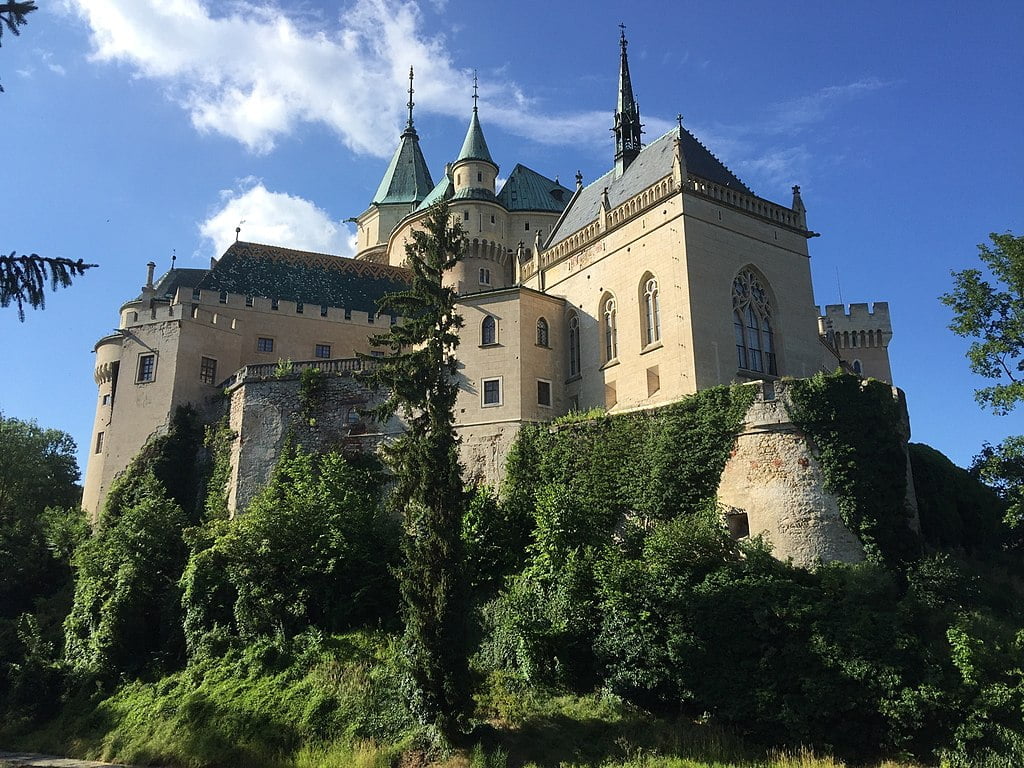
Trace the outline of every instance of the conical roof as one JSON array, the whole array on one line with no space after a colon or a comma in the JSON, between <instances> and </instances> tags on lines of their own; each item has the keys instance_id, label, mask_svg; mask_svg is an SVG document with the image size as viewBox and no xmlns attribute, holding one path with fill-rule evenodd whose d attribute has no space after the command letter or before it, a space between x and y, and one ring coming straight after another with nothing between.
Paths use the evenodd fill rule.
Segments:
<instances>
[{"instance_id":1,"label":"conical roof","mask_svg":"<svg viewBox=\"0 0 1024 768\"><path fill-rule=\"evenodd\" d=\"M469 127L459 155L456 162L467 160L477 160L484 161L498 167L492 158L482 131L478 116L478 109L474 107Z\"/></svg>"},{"instance_id":2,"label":"conical roof","mask_svg":"<svg viewBox=\"0 0 1024 768\"><path fill-rule=\"evenodd\" d=\"M419 204L429 193L434 186L430 173L418 142L418 138L414 130L407 128L381 182L372 202L377 205L394 203Z\"/></svg>"}]
</instances>

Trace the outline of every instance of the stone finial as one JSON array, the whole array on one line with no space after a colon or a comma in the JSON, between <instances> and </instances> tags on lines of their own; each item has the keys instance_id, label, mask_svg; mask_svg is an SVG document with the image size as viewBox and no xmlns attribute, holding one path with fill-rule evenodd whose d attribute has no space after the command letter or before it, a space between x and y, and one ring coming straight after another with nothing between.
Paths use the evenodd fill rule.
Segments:
<instances>
[{"instance_id":1,"label":"stone finial","mask_svg":"<svg viewBox=\"0 0 1024 768\"><path fill-rule=\"evenodd\" d=\"M608 187L604 187L601 197L601 206L606 210L610 209L610 203L608 193Z\"/></svg>"},{"instance_id":2,"label":"stone finial","mask_svg":"<svg viewBox=\"0 0 1024 768\"><path fill-rule=\"evenodd\" d=\"M795 184L792 188L793 197L792 210L797 211L805 211L806 209L803 203L800 192L800 186Z\"/></svg>"},{"instance_id":3,"label":"stone finial","mask_svg":"<svg viewBox=\"0 0 1024 768\"><path fill-rule=\"evenodd\" d=\"M582 188L583 184L583 176L581 171L577 170L575 177L576 184L576 188L578 189Z\"/></svg>"}]
</instances>

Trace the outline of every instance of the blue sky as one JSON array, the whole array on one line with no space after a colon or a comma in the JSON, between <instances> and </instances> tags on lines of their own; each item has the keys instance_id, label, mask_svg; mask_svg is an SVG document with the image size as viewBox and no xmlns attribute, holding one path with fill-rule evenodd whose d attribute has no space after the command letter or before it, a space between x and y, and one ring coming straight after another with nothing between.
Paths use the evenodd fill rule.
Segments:
<instances>
[{"instance_id":1,"label":"blue sky","mask_svg":"<svg viewBox=\"0 0 1024 768\"><path fill-rule=\"evenodd\" d=\"M994 231L1024 232L1024 47L1024 3L876 2L589 3L359 0L343 4L301 0L241 3L199 0L41 0L20 37L2 36L0 113L6 146L2 165L0 250L84 259L101 265L19 323L13 309L0 310L0 334L12 365L0 380L0 411L67 431L86 447L95 407L91 346L115 325L119 304L137 294L150 259L164 272L174 252L179 266L203 266L226 246L240 220L244 239L350 254L351 230L344 220L366 209L404 124L408 66L416 66L416 124L435 179L459 150L471 107L472 71L479 70L482 124L503 176L518 162L570 183L578 168L589 181L610 168L620 21L627 25L632 76L649 141L668 129L681 112L688 127L759 195L788 204L791 184L801 184L810 227L823 235L810 242L817 303L888 300L896 333L890 348L895 382L907 391L915 440L932 444L963 465L987 442L1024 431L1024 411L998 418L980 411L972 396L983 382L969 373L963 354L967 344L946 330L949 314L936 298L951 286L949 272L976 264L976 245Z\"/></svg>"}]
</instances>

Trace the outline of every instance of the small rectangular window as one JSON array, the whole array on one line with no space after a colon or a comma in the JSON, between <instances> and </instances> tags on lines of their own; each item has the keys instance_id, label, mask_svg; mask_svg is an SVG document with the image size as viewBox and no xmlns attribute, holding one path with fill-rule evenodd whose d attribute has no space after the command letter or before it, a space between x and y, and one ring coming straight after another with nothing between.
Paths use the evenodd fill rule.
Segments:
<instances>
[{"instance_id":1,"label":"small rectangular window","mask_svg":"<svg viewBox=\"0 0 1024 768\"><path fill-rule=\"evenodd\" d=\"M328 305L324 304L322 304L320 308L320 313L321 317L327 317L328 313Z\"/></svg>"},{"instance_id":2,"label":"small rectangular window","mask_svg":"<svg viewBox=\"0 0 1024 768\"><path fill-rule=\"evenodd\" d=\"M501 378L494 378L492 379L484 379L482 382L482 405L485 407L501 405Z\"/></svg>"},{"instance_id":3,"label":"small rectangular window","mask_svg":"<svg viewBox=\"0 0 1024 768\"><path fill-rule=\"evenodd\" d=\"M111 404L111 394L107 393L109 394L104 394L102 397L102 403L105 407Z\"/></svg>"},{"instance_id":4,"label":"small rectangular window","mask_svg":"<svg viewBox=\"0 0 1024 768\"><path fill-rule=\"evenodd\" d=\"M263 337L259 337L257 341L257 352L264 353L272 353L274 350L274 340L271 338Z\"/></svg>"},{"instance_id":5,"label":"small rectangular window","mask_svg":"<svg viewBox=\"0 0 1024 768\"><path fill-rule=\"evenodd\" d=\"M155 377L155 354L143 354L139 356L136 383L144 383L153 381Z\"/></svg>"},{"instance_id":6,"label":"small rectangular window","mask_svg":"<svg viewBox=\"0 0 1024 768\"><path fill-rule=\"evenodd\" d=\"M463 220L468 221L470 217L469 211L467 210L465 212L464 210Z\"/></svg>"},{"instance_id":7,"label":"small rectangular window","mask_svg":"<svg viewBox=\"0 0 1024 768\"><path fill-rule=\"evenodd\" d=\"M104 439L104 432L98 432L96 437L95 450L94 452L97 454L101 453L103 449Z\"/></svg>"},{"instance_id":8,"label":"small rectangular window","mask_svg":"<svg viewBox=\"0 0 1024 768\"><path fill-rule=\"evenodd\" d=\"M331 346L328 344L315 344L315 358L329 359L331 356Z\"/></svg>"},{"instance_id":9,"label":"small rectangular window","mask_svg":"<svg viewBox=\"0 0 1024 768\"><path fill-rule=\"evenodd\" d=\"M245 299L245 306L248 307L253 307L254 305L254 297L250 295L247 295Z\"/></svg>"},{"instance_id":10,"label":"small rectangular window","mask_svg":"<svg viewBox=\"0 0 1024 768\"><path fill-rule=\"evenodd\" d=\"M203 356L201 357L200 374L200 379L203 383L210 384L215 384L216 380L216 372L217 362L215 359Z\"/></svg>"},{"instance_id":11,"label":"small rectangular window","mask_svg":"<svg viewBox=\"0 0 1024 768\"><path fill-rule=\"evenodd\" d=\"M542 380L537 380L537 399L538 405L545 407L551 407L552 401L551 382Z\"/></svg>"},{"instance_id":12,"label":"small rectangular window","mask_svg":"<svg viewBox=\"0 0 1024 768\"><path fill-rule=\"evenodd\" d=\"M479 283L483 285L491 285L491 279L490 270L487 268L479 268Z\"/></svg>"},{"instance_id":13,"label":"small rectangular window","mask_svg":"<svg viewBox=\"0 0 1024 768\"><path fill-rule=\"evenodd\" d=\"M344 312L344 318L347 322L348 321L352 320L352 310L350 309L345 309Z\"/></svg>"},{"instance_id":14,"label":"small rectangular window","mask_svg":"<svg viewBox=\"0 0 1024 768\"><path fill-rule=\"evenodd\" d=\"M530 224L527 220L525 223L525 230L530 230Z\"/></svg>"},{"instance_id":15,"label":"small rectangular window","mask_svg":"<svg viewBox=\"0 0 1024 768\"><path fill-rule=\"evenodd\" d=\"M299 314L304 314L304 303L300 301L296 301L296 313Z\"/></svg>"},{"instance_id":16,"label":"small rectangular window","mask_svg":"<svg viewBox=\"0 0 1024 768\"><path fill-rule=\"evenodd\" d=\"M492 214L490 217L490 222L492 225L495 224L495 216Z\"/></svg>"},{"instance_id":17,"label":"small rectangular window","mask_svg":"<svg viewBox=\"0 0 1024 768\"><path fill-rule=\"evenodd\" d=\"M279 300L276 298L272 298L271 301L271 308L274 312L275 311L279 310Z\"/></svg>"},{"instance_id":18,"label":"small rectangular window","mask_svg":"<svg viewBox=\"0 0 1024 768\"><path fill-rule=\"evenodd\" d=\"M192 292L192 301L201 301L201 290L198 288L194 288Z\"/></svg>"},{"instance_id":19,"label":"small rectangular window","mask_svg":"<svg viewBox=\"0 0 1024 768\"><path fill-rule=\"evenodd\" d=\"M227 292L222 290L219 295L219 303L224 304L226 304L228 295Z\"/></svg>"},{"instance_id":20,"label":"small rectangular window","mask_svg":"<svg viewBox=\"0 0 1024 768\"><path fill-rule=\"evenodd\" d=\"M373 312L368 312L367 315L367 320L368 324L374 324L375 322L375 316Z\"/></svg>"},{"instance_id":21,"label":"small rectangular window","mask_svg":"<svg viewBox=\"0 0 1024 768\"><path fill-rule=\"evenodd\" d=\"M383 358L385 355L384 351L376 350L371 351L371 357L378 358Z\"/></svg>"},{"instance_id":22,"label":"small rectangular window","mask_svg":"<svg viewBox=\"0 0 1024 768\"><path fill-rule=\"evenodd\" d=\"M477 180L478 182L482 182L482 172L478 172L477 175Z\"/></svg>"}]
</instances>

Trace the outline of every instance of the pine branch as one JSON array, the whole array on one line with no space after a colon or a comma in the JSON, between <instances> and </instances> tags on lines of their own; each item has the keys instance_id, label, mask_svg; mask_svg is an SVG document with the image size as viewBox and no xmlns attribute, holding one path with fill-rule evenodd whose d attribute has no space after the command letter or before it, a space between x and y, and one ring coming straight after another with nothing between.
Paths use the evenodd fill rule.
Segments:
<instances>
[{"instance_id":1,"label":"pine branch","mask_svg":"<svg viewBox=\"0 0 1024 768\"><path fill-rule=\"evenodd\" d=\"M38 8L33 0L27 2L16 0L6 0L0 3L0 43L1 45L4 26L15 36L21 35L18 27L27 24L25 16Z\"/></svg>"},{"instance_id":2,"label":"pine branch","mask_svg":"<svg viewBox=\"0 0 1024 768\"><path fill-rule=\"evenodd\" d=\"M9 256L0 256L0 307L6 308L13 302L18 306L19 321L24 322L25 316L25 305L38 309L45 308L45 288L48 281L52 290L71 285L73 277L84 275L85 271L99 265L86 263L81 259L75 261L65 258L42 257L34 253L27 256L17 256L13 250Z\"/></svg>"}]
</instances>

